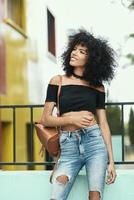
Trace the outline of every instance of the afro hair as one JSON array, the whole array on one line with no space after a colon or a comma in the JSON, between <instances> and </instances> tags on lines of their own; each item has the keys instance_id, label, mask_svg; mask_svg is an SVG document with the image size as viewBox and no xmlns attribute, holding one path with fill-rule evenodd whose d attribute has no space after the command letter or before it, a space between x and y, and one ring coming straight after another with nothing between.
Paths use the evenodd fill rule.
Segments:
<instances>
[{"instance_id":1,"label":"afro hair","mask_svg":"<svg viewBox=\"0 0 134 200\"><path fill-rule=\"evenodd\" d=\"M87 31L83 29L82 29L78 31L78 32L71 36L67 46L66 49L61 56L62 59L63 69L68 77L72 75L74 67L69 64L70 60L70 56L72 51L76 45L80 44L83 46L87 47L89 54L88 60L85 66L84 73L83 71L84 80L85 80L91 85L95 86L99 86L103 84L103 82L109 82L113 79L116 65L115 58L115 53L108 43L108 41L100 37L99 38L95 37Z\"/></svg>"}]
</instances>

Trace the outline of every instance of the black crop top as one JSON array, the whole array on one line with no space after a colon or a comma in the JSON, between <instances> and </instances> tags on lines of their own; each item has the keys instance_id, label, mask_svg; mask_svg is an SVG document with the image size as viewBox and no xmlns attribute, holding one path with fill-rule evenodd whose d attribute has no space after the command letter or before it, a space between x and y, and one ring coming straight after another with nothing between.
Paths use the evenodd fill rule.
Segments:
<instances>
[{"instance_id":1,"label":"black crop top","mask_svg":"<svg viewBox=\"0 0 134 200\"><path fill-rule=\"evenodd\" d=\"M84 111L84 110L92 112L94 114L96 113L96 109L105 109L105 92L98 91L97 89L88 86L82 85L75 85L71 84L73 85L63 85L61 86L61 90L59 98L59 104L60 114L61 116L64 112L65 113L72 111ZM47 93L45 102L53 102L57 103L57 99L58 85L48 84Z\"/></svg>"}]
</instances>

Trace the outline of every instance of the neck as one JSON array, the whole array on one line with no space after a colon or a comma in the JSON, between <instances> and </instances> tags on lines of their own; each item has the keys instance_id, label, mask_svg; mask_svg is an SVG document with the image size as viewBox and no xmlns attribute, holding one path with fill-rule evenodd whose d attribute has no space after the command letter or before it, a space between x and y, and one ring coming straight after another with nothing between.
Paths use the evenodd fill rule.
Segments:
<instances>
[{"instance_id":1,"label":"neck","mask_svg":"<svg viewBox=\"0 0 134 200\"><path fill-rule=\"evenodd\" d=\"M76 68L78 69L74 69L73 73L79 76L83 76L83 69L81 68Z\"/></svg>"},{"instance_id":2,"label":"neck","mask_svg":"<svg viewBox=\"0 0 134 200\"><path fill-rule=\"evenodd\" d=\"M84 76L82 75L77 74L79 73L73 72L73 74L72 74L75 78L80 79L84 79Z\"/></svg>"}]
</instances>

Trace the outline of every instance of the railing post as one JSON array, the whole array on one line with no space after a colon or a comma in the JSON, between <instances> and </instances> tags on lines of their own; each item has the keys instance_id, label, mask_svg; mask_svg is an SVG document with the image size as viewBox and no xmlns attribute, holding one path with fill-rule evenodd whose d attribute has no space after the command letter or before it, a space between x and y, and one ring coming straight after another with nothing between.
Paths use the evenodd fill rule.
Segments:
<instances>
[{"instance_id":1,"label":"railing post","mask_svg":"<svg viewBox=\"0 0 134 200\"><path fill-rule=\"evenodd\" d=\"M124 106L125 105L121 104L121 122L122 136L122 160L124 163L124 137L125 133L124 126Z\"/></svg>"},{"instance_id":2,"label":"railing post","mask_svg":"<svg viewBox=\"0 0 134 200\"><path fill-rule=\"evenodd\" d=\"M1 108L0 110L0 161L2 161L2 127L1 114ZM0 168L1 170L1 165Z\"/></svg>"},{"instance_id":3,"label":"railing post","mask_svg":"<svg viewBox=\"0 0 134 200\"><path fill-rule=\"evenodd\" d=\"M17 108L13 107L13 162L16 162L16 109Z\"/></svg>"},{"instance_id":4,"label":"railing post","mask_svg":"<svg viewBox=\"0 0 134 200\"><path fill-rule=\"evenodd\" d=\"M31 105L30 110L30 120L31 122L30 126L30 130L31 134L30 133L31 137L31 156L33 159L33 152L34 154L33 150L34 152L33 145L33 138L34 140L33 135L33 108ZM33 161L33 160L32 159L32 161Z\"/></svg>"}]
</instances>

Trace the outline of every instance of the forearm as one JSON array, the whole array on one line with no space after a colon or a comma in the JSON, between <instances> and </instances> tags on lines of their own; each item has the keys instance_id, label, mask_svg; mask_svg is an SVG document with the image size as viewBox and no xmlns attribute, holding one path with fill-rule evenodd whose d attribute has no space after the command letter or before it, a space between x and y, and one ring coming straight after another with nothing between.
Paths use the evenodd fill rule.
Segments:
<instances>
[{"instance_id":1,"label":"forearm","mask_svg":"<svg viewBox=\"0 0 134 200\"><path fill-rule=\"evenodd\" d=\"M108 124L107 123L104 125L100 126L100 127L102 131L102 135L104 139L108 153L109 161L109 163L114 163L113 151L112 146L112 140L110 130Z\"/></svg>"},{"instance_id":2,"label":"forearm","mask_svg":"<svg viewBox=\"0 0 134 200\"><path fill-rule=\"evenodd\" d=\"M72 124L71 119L71 117L69 116L60 116L62 117L53 116L49 115L51 116L47 116L41 119L40 122L43 124L48 127L53 127L58 126L56 127L63 126L67 125Z\"/></svg>"}]
</instances>

